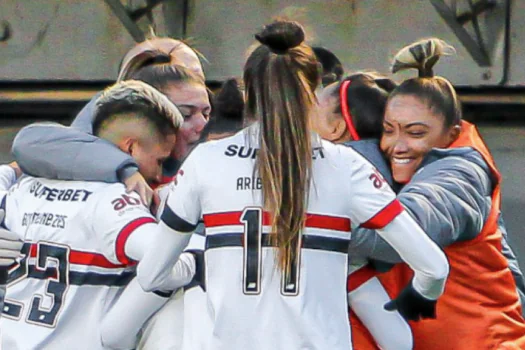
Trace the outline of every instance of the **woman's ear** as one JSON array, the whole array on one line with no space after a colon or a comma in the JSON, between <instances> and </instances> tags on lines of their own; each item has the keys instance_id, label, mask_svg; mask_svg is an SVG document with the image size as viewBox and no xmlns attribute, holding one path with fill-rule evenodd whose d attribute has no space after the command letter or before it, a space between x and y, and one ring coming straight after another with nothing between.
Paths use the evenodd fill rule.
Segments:
<instances>
[{"instance_id":1,"label":"woman's ear","mask_svg":"<svg viewBox=\"0 0 525 350\"><path fill-rule=\"evenodd\" d=\"M456 125L452 127L450 131L450 135L449 135L451 139L450 142L451 143L455 142L459 137L461 132L461 127L460 125Z\"/></svg>"},{"instance_id":2,"label":"woman's ear","mask_svg":"<svg viewBox=\"0 0 525 350\"><path fill-rule=\"evenodd\" d=\"M351 141L351 139L346 139L350 136L349 135L347 131L347 126L345 120L342 118L338 118L333 121L332 126L333 126L332 130L333 142L338 141L342 142Z\"/></svg>"},{"instance_id":3,"label":"woman's ear","mask_svg":"<svg viewBox=\"0 0 525 350\"><path fill-rule=\"evenodd\" d=\"M120 150L130 155L132 155L132 150L134 145L136 141L134 138L128 137L127 138L123 138L117 145Z\"/></svg>"}]
</instances>

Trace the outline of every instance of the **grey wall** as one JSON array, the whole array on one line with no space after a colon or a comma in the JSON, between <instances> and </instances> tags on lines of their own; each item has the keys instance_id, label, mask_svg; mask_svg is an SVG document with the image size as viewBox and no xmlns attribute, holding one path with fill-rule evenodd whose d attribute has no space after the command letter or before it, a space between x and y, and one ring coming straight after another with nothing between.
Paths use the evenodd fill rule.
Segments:
<instances>
[{"instance_id":1,"label":"grey wall","mask_svg":"<svg viewBox=\"0 0 525 350\"><path fill-rule=\"evenodd\" d=\"M498 8L479 18L484 41L488 47L493 64L486 69L478 66L428 0L189 0L189 15L187 19L187 35L193 43L207 58L206 73L211 81L241 74L246 52L252 42L255 31L276 15L284 14L290 18L300 20L307 27L311 44L322 45L334 51L349 70L374 69L387 73L392 55L400 48L417 39L430 36L439 36L457 48L457 54L446 58L438 65L436 72L452 80L457 85L498 85L504 77L505 19L507 0L496 0ZM13 36L10 40L0 43L0 81L35 81L64 80L85 81L114 79L120 58L134 42L123 26L102 0L93 1L75 0L3 0L0 4L0 22L6 20L11 24ZM525 1L512 1L512 39L509 83L513 85L525 83L525 70L520 69L525 53L521 45L525 37ZM155 9L153 17L160 35L181 36L183 23L180 0L167 0ZM458 0L458 14L466 10L467 0ZM146 1L121 1L138 7ZM138 24L146 31L149 20L143 19ZM466 29L473 35L472 25L465 25Z\"/></svg>"}]
</instances>

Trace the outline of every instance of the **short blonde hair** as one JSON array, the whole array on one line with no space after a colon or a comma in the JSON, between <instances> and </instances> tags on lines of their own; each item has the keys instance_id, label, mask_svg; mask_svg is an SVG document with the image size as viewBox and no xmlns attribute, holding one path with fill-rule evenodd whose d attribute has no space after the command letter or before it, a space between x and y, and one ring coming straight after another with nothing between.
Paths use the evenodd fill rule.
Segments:
<instances>
[{"instance_id":1,"label":"short blonde hair","mask_svg":"<svg viewBox=\"0 0 525 350\"><path fill-rule=\"evenodd\" d=\"M151 86L143 82L135 80L129 80L117 83L107 88L97 99L95 103L96 108L95 113L93 130L96 135L102 123L106 120L114 115L123 113L136 111L141 112L152 119L157 125L163 125L171 126L176 132L184 121L184 119L178 108L163 94ZM158 130L163 134L168 130Z\"/></svg>"}]
</instances>

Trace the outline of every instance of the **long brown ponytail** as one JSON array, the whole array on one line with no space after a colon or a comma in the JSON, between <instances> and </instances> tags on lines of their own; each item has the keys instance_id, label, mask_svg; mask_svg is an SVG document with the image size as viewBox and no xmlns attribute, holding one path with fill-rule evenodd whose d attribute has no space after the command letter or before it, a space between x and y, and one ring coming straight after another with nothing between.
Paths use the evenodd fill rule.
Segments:
<instances>
[{"instance_id":1,"label":"long brown ponytail","mask_svg":"<svg viewBox=\"0 0 525 350\"><path fill-rule=\"evenodd\" d=\"M261 178L262 184L264 209L269 212L272 228L272 239L279 249L278 259L280 268L287 271L297 258L297 253L300 246L300 233L304 226L307 206L307 199L310 183L312 164L312 148L309 121L309 115L316 101L314 91L319 81L319 73L318 64L311 48L303 43L305 35L302 27L297 22L279 21L267 26L254 37L261 43L252 53L248 59L244 71L244 78L246 90L246 117L258 120L260 124L259 149L255 170Z\"/></svg>"}]
</instances>

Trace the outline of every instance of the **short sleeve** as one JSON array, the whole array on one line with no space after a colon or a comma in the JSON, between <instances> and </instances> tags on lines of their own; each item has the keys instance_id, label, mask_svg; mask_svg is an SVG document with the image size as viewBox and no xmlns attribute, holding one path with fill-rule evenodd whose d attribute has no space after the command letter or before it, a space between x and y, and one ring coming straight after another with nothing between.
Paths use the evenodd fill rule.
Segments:
<instances>
[{"instance_id":1,"label":"short sleeve","mask_svg":"<svg viewBox=\"0 0 525 350\"><path fill-rule=\"evenodd\" d=\"M181 232L193 232L196 228L201 215L202 208L201 207L197 161L198 157L202 150L202 146L198 146L190 155L182 165L174 180L170 185L170 190L164 210L161 216L161 220L172 229Z\"/></svg>"},{"instance_id":2,"label":"short sleeve","mask_svg":"<svg viewBox=\"0 0 525 350\"><path fill-rule=\"evenodd\" d=\"M156 221L150 212L142 203L139 196L135 193L126 193L124 186L120 184L115 184L108 187L103 194L98 197L94 198L94 215L91 219L95 237L101 244L101 253L115 264L130 265L134 263L125 253L125 245L128 238L136 229L146 224L156 223Z\"/></svg>"},{"instance_id":3,"label":"short sleeve","mask_svg":"<svg viewBox=\"0 0 525 350\"><path fill-rule=\"evenodd\" d=\"M350 180L351 205L350 216L353 223L362 227L374 229L381 229L387 225L403 211L403 207L397 199L395 194L378 170L369 162L363 157L354 151L351 162L351 182Z\"/></svg>"}]
</instances>

